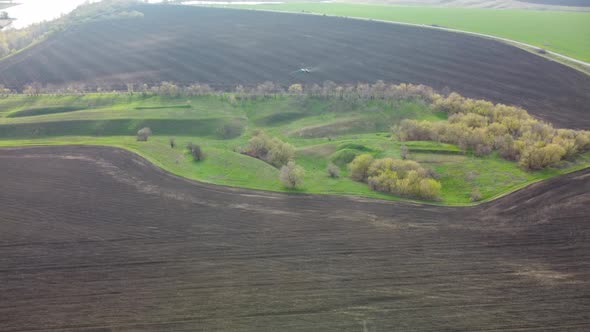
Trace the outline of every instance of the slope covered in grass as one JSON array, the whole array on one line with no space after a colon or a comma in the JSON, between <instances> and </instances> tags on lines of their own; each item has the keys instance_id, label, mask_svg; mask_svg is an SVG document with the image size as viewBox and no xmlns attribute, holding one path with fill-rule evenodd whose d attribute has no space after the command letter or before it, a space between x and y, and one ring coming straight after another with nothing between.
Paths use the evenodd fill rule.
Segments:
<instances>
[{"instance_id":1,"label":"slope covered in grass","mask_svg":"<svg viewBox=\"0 0 590 332\"><path fill-rule=\"evenodd\" d=\"M504 160L495 154L483 158L463 153L456 145L421 141L400 142L389 134L389 127L405 118L430 121L446 120L446 114L434 110L422 101L405 101L369 100L353 103L344 100L289 96L279 96L249 100L237 100L229 94L193 97L169 97L152 95L104 94L49 96L10 95L0 99L0 145L91 144L119 146L139 153L161 167L184 177L219 184L277 191L285 191L278 178L279 170L265 162L239 153L246 145L255 130L262 129L268 134L291 144L296 148L295 161L306 169L305 180L300 192L360 195L390 199L400 199L395 196L372 191L367 185L349 179L347 165L356 155L368 153L377 158L387 157L400 158L402 145L406 145L410 152L410 158L435 171L443 187L441 204L464 204L470 202L470 192L478 187L484 199L496 196L529 183L581 168L590 165L590 154L584 154L575 161L564 163L561 167L529 172L520 169L516 163ZM85 107L85 110L16 117L10 116L30 109L67 107ZM194 162L185 147L189 142L201 145L206 156L203 162ZM135 133L144 126L150 127L155 134L147 142L136 142ZM336 163L341 173L340 178L329 178L326 169L329 163ZM176 147L170 148L169 137L175 137ZM232 135L226 136L228 127Z\"/></svg>"}]
</instances>

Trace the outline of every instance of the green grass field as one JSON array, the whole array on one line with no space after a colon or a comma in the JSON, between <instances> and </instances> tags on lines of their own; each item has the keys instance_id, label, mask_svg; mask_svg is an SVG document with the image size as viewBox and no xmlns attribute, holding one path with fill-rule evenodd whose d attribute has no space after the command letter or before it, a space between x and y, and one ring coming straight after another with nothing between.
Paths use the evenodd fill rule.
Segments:
<instances>
[{"instance_id":1,"label":"green grass field","mask_svg":"<svg viewBox=\"0 0 590 332\"><path fill-rule=\"evenodd\" d=\"M279 181L279 170L263 161L234 152L236 148L245 146L253 130L260 129L297 147L296 162L306 169L305 183L299 192L356 195L389 199L400 199L394 196L371 191L366 184L355 182L347 178L346 160L355 154L370 153L377 157L391 156L399 159L401 143L391 138L388 132L389 126L403 118L410 118L434 121L444 120L447 115L432 110L422 102L368 100L354 104L337 100L325 100L285 96L247 101L236 101L228 95L199 97L169 97L116 94L88 94L72 96L31 96L17 95L0 98L0 146L63 144L88 144L117 146L136 152L168 171L192 179L219 184L276 191L286 191ZM412 158L433 169L439 174L443 188L441 204L469 204L469 197L473 187L478 187L486 200L536 181L590 166L590 153L583 154L574 162L568 162L561 167L526 173L515 164L495 156L479 157L464 154L454 145L431 142L406 142ZM207 156L204 161L194 162L184 147L189 142L200 144ZM148 142L137 142L135 136L136 130L147 125L155 132ZM341 166L341 178L333 179L327 176L326 167L330 160ZM221 129L228 125L238 131L224 138ZM174 136L178 147L171 149L168 140ZM48 113L31 111L39 109L66 110ZM21 112L25 112L25 116L13 116Z\"/></svg>"},{"instance_id":2,"label":"green grass field","mask_svg":"<svg viewBox=\"0 0 590 332\"><path fill-rule=\"evenodd\" d=\"M492 35L522 42L553 51L584 61L590 61L590 12L573 12L499 9L455 8L378 5L338 3L285 3L283 4L255 5L241 5L232 7L298 12L302 11L332 15L376 19L418 24L433 25Z\"/></svg>"}]
</instances>

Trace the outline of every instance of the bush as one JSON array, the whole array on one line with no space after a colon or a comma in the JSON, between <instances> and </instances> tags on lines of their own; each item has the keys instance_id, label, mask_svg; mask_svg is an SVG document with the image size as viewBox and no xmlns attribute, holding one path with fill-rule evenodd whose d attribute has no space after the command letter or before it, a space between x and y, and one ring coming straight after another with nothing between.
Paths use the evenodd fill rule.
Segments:
<instances>
[{"instance_id":1,"label":"bush","mask_svg":"<svg viewBox=\"0 0 590 332\"><path fill-rule=\"evenodd\" d=\"M137 132L137 141L148 141L149 136L153 135L152 134L152 132L150 128L148 127L144 127Z\"/></svg>"},{"instance_id":2,"label":"bush","mask_svg":"<svg viewBox=\"0 0 590 332\"><path fill-rule=\"evenodd\" d=\"M192 156L194 161L200 161L204 159L204 154L200 146L199 145L195 145L192 150L191 153Z\"/></svg>"},{"instance_id":3,"label":"bush","mask_svg":"<svg viewBox=\"0 0 590 332\"><path fill-rule=\"evenodd\" d=\"M337 178L340 177L340 171L339 167L334 164L335 163L330 162L327 167L327 172L329 177L333 178Z\"/></svg>"},{"instance_id":4,"label":"bush","mask_svg":"<svg viewBox=\"0 0 590 332\"><path fill-rule=\"evenodd\" d=\"M200 145L195 144L191 142L187 143L187 148L192 156L194 161L199 161L203 160L205 156L203 151Z\"/></svg>"},{"instance_id":5,"label":"bush","mask_svg":"<svg viewBox=\"0 0 590 332\"><path fill-rule=\"evenodd\" d=\"M295 152L295 148L291 144L283 142L277 139L275 139L265 159L269 163L277 167L285 165L294 158Z\"/></svg>"},{"instance_id":6,"label":"bush","mask_svg":"<svg viewBox=\"0 0 590 332\"><path fill-rule=\"evenodd\" d=\"M429 178L421 179L417 188L416 196L423 199L427 199L431 200L438 199L440 195L440 193L442 186L439 181Z\"/></svg>"},{"instance_id":7,"label":"bush","mask_svg":"<svg viewBox=\"0 0 590 332\"><path fill-rule=\"evenodd\" d=\"M349 165L350 176L353 180L357 181L361 181L363 182L367 180L369 168L373 162L373 157L369 154L363 154L354 158L354 159Z\"/></svg>"},{"instance_id":8,"label":"bush","mask_svg":"<svg viewBox=\"0 0 590 332\"><path fill-rule=\"evenodd\" d=\"M523 154L519 162L520 165L526 169L535 170L541 169L545 167L553 165L559 162L565 154L567 152L562 147L553 143L543 147L535 147L527 149Z\"/></svg>"},{"instance_id":9,"label":"bush","mask_svg":"<svg viewBox=\"0 0 590 332\"><path fill-rule=\"evenodd\" d=\"M423 167L418 163L414 161L404 160L397 160L390 158L384 158L380 159L372 160L366 172L368 186L373 190L409 197L414 197L424 199L434 200L439 198L441 189L441 183L431 177L431 172Z\"/></svg>"},{"instance_id":10,"label":"bush","mask_svg":"<svg viewBox=\"0 0 590 332\"><path fill-rule=\"evenodd\" d=\"M409 150L408 148L405 144L401 146L400 151L400 155L402 159L403 160L404 160L408 159L409 155Z\"/></svg>"},{"instance_id":11,"label":"bush","mask_svg":"<svg viewBox=\"0 0 590 332\"><path fill-rule=\"evenodd\" d=\"M282 141L277 138L273 138L261 131L257 131L249 141L244 153L251 156L265 161L277 167L285 165L294 158L295 152L295 148L290 144Z\"/></svg>"},{"instance_id":12,"label":"bush","mask_svg":"<svg viewBox=\"0 0 590 332\"><path fill-rule=\"evenodd\" d=\"M304 179L305 173L304 169L298 165L296 165L294 161L289 161L286 165L282 166L280 172L280 180L284 186L290 189L294 189L300 187L302 184Z\"/></svg>"},{"instance_id":13,"label":"bush","mask_svg":"<svg viewBox=\"0 0 590 332\"><path fill-rule=\"evenodd\" d=\"M217 136L223 139L229 139L237 137L241 135L243 130L242 126L238 124L230 124L226 123L217 129Z\"/></svg>"},{"instance_id":14,"label":"bush","mask_svg":"<svg viewBox=\"0 0 590 332\"><path fill-rule=\"evenodd\" d=\"M479 189L480 188L474 187L470 195L470 199L472 202L476 202L481 200L483 196L482 195Z\"/></svg>"},{"instance_id":15,"label":"bush","mask_svg":"<svg viewBox=\"0 0 590 332\"><path fill-rule=\"evenodd\" d=\"M272 146L272 142L269 136L262 132L256 132L253 136L248 142L248 144L245 150L245 154L249 155L253 157L261 159L265 159L270 150Z\"/></svg>"},{"instance_id":16,"label":"bush","mask_svg":"<svg viewBox=\"0 0 590 332\"><path fill-rule=\"evenodd\" d=\"M356 150L346 148L338 151L334 153L331 157L332 162L337 165L340 166L344 166L348 164L353 161L355 157L359 155L359 152Z\"/></svg>"}]
</instances>

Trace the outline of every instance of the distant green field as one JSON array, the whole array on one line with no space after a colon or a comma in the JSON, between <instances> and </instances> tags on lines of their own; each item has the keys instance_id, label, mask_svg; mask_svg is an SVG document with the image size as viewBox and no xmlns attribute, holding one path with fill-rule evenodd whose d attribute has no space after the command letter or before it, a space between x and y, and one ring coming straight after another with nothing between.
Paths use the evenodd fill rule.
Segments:
<instances>
[{"instance_id":1,"label":"distant green field","mask_svg":"<svg viewBox=\"0 0 590 332\"><path fill-rule=\"evenodd\" d=\"M299 12L303 11L324 14L353 17L368 18L418 24L433 25L492 35L526 43L585 61L590 61L590 12L572 12L498 9L428 7L377 5L336 3L285 3L283 4L257 5L242 5L233 7Z\"/></svg>"},{"instance_id":2,"label":"distant green field","mask_svg":"<svg viewBox=\"0 0 590 332\"><path fill-rule=\"evenodd\" d=\"M278 169L260 160L235 152L239 147L244 147L255 129L262 130L296 146L296 162L305 168L307 175L300 192L357 195L387 199L400 199L395 196L371 191L366 184L353 181L347 177L347 157L369 152L376 157L399 157L402 143L389 136L389 126L404 118L438 121L446 119L446 114L434 111L422 102L366 100L354 105L346 101L286 96L243 101L236 101L229 95L194 97L170 97L117 94L87 94L70 96L36 96L14 95L0 98L0 146L60 144L90 144L118 146L138 153L170 172L192 179L219 184L276 191L288 191L279 183ZM516 163L504 160L495 155L476 157L462 153L456 145L422 141L405 143L410 150L411 158L438 172L443 187L441 204L468 204L470 193L474 187L480 188L484 199L489 199L533 182L590 166L590 152L580 156L577 161L543 171L527 172L519 168ZM184 147L189 142L201 145L206 155L205 161L194 162ZM136 142L135 133L144 126L148 126L155 132L148 142ZM342 175L338 180L328 177L325 166L331 161L340 166ZM227 125L240 129L230 137L223 137L220 130ZM30 112L26 110L60 110L69 107L67 112ZM175 137L177 146L174 150L169 145L169 137Z\"/></svg>"}]
</instances>

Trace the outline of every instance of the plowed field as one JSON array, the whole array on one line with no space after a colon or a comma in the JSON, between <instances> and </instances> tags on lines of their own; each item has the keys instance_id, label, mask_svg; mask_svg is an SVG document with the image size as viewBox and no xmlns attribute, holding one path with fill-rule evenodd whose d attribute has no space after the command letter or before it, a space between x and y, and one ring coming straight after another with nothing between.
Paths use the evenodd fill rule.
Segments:
<instances>
[{"instance_id":1,"label":"plowed field","mask_svg":"<svg viewBox=\"0 0 590 332\"><path fill-rule=\"evenodd\" d=\"M72 331L436 331L529 331L587 331L590 327L590 223L590 169L533 185L490 203L468 208L444 207L327 196L279 194L200 184L169 175L134 154L113 147L71 147L8 148L0 149L0 325L2 331L47 330Z\"/></svg>"}]
</instances>

